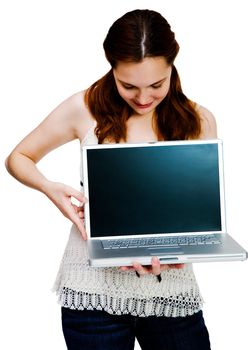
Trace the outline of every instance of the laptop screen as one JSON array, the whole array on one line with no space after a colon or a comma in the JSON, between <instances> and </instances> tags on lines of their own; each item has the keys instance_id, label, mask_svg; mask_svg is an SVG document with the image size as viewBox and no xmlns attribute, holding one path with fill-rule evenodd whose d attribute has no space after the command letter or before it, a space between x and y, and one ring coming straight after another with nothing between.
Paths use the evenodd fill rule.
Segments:
<instances>
[{"instance_id":1,"label":"laptop screen","mask_svg":"<svg viewBox=\"0 0 248 350\"><path fill-rule=\"evenodd\" d=\"M91 237L110 236L143 235L157 233L173 233L221 231L221 208L219 172L218 143L175 143L168 146L166 142L152 146L109 147L104 145L87 149L87 166L89 209Z\"/></svg>"}]
</instances>

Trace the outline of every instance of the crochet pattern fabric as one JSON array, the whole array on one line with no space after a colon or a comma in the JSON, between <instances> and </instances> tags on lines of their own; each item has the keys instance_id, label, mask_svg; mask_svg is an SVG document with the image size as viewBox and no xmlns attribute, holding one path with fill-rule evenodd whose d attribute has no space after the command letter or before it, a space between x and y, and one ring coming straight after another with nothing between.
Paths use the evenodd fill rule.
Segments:
<instances>
[{"instance_id":1,"label":"crochet pattern fabric","mask_svg":"<svg viewBox=\"0 0 248 350\"><path fill-rule=\"evenodd\" d=\"M73 225L56 280L53 290L58 294L59 302L62 306L74 309L91 309L104 310L112 314L129 314L137 316L150 316L152 315L173 317L191 315L199 311L202 307L203 301L193 272L192 265L188 264L182 269L170 269L161 273L162 279L161 284L153 274L142 276L139 279L133 271L121 271L117 268L94 268L89 266L88 261L87 241L83 240L80 233L74 225ZM97 144L98 142L94 132L95 126L95 122L81 144Z\"/></svg>"}]
</instances>

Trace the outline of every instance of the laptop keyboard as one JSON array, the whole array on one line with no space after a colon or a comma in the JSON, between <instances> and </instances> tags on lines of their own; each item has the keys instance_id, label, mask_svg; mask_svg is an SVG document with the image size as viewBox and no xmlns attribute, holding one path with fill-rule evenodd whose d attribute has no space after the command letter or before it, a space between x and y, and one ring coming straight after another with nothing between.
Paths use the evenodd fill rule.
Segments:
<instances>
[{"instance_id":1,"label":"laptop keyboard","mask_svg":"<svg viewBox=\"0 0 248 350\"><path fill-rule=\"evenodd\" d=\"M156 247L171 247L180 246L199 245L203 245L220 244L221 242L214 234L212 235L201 235L193 236L159 237L155 237L157 238L151 237L138 238L124 239L120 239L102 240L103 248L106 249L114 249L133 248Z\"/></svg>"}]
</instances>

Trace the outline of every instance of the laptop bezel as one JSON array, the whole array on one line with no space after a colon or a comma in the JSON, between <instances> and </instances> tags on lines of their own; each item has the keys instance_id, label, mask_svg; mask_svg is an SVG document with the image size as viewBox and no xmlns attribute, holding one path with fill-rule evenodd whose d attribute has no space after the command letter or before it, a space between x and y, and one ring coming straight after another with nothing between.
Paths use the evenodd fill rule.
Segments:
<instances>
[{"instance_id":1,"label":"laptop bezel","mask_svg":"<svg viewBox=\"0 0 248 350\"><path fill-rule=\"evenodd\" d=\"M222 234L226 233L226 220L225 197L224 175L223 152L223 144L222 140L218 139L212 139L210 140L200 140L166 141L151 142L137 143L123 143L113 144L115 143L89 145L81 146L82 163L82 167L83 189L84 196L89 200L84 206L84 216L85 226L88 238L95 240L103 240L127 238L137 238L148 237L148 234L142 234L119 236L101 236L93 237L91 236L90 219L90 214L88 176L88 166L87 151L94 149L125 148L142 147L151 147L164 146L168 147L173 146L201 144L217 144L218 148L218 158L219 180L220 199L221 217L221 230L217 231L184 232L172 233L151 233L151 236L161 237L180 236L186 235L187 236L192 235L192 236L205 234L203 235L216 234L214 233Z\"/></svg>"}]
</instances>

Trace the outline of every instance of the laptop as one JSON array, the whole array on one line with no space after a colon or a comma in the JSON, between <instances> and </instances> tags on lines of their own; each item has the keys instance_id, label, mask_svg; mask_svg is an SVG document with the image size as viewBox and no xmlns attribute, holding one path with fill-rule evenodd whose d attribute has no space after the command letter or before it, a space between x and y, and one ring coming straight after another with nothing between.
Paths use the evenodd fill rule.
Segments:
<instances>
[{"instance_id":1,"label":"laptop","mask_svg":"<svg viewBox=\"0 0 248 350\"><path fill-rule=\"evenodd\" d=\"M144 265L150 265L152 256L157 256L162 264L243 260L247 259L247 253L226 231L225 205L222 140L217 140L192 141L167 141L147 143L127 144L106 144L86 146L82 147L82 169L84 189L84 195L89 199L85 206L85 226L88 237L89 259L90 266L99 267L124 266L131 266L135 260Z\"/></svg>"}]
</instances>

